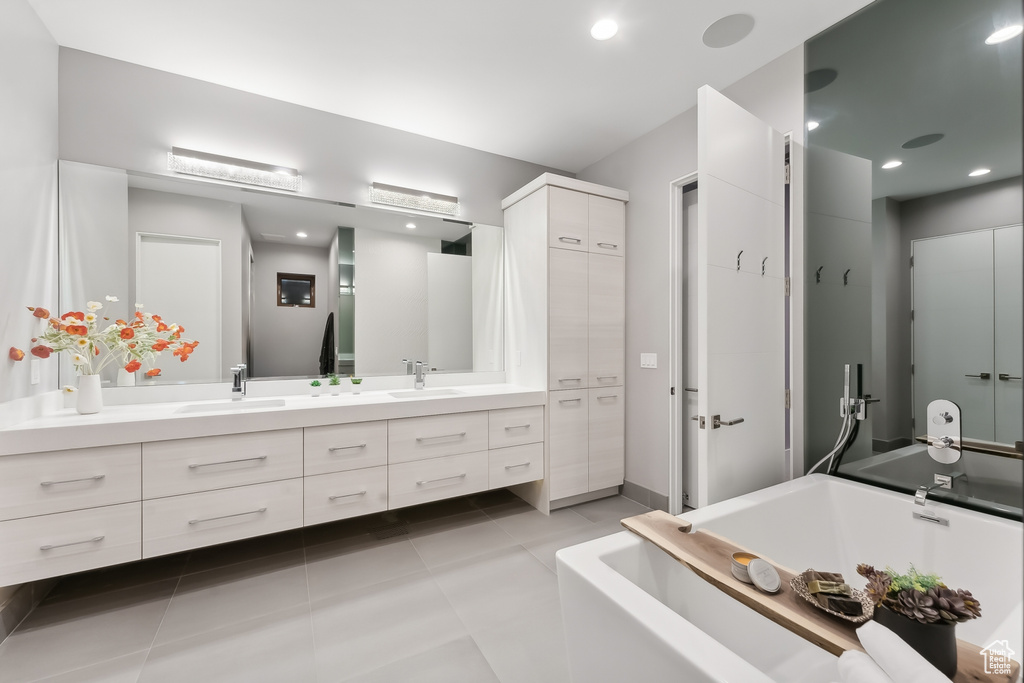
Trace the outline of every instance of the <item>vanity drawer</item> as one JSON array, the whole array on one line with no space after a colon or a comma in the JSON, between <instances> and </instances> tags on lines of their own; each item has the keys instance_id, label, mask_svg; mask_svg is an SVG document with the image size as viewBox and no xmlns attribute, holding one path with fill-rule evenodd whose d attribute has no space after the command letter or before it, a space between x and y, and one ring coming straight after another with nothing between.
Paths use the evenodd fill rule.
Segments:
<instances>
[{"instance_id":1,"label":"vanity drawer","mask_svg":"<svg viewBox=\"0 0 1024 683\"><path fill-rule=\"evenodd\" d=\"M544 478L544 443L534 443L525 445L490 450L488 454L489 466L489 484L488 488L492 489L505 487L526 482L539 480Z\"/></svg>"},{"instance_id":2,"label":"vanity drawer","mask_svg":"<svg viewBox=\"0 0 1024 683\"><path fill-rule=\"evenodd\" d=\"M387 421L381 421L304 428L304 472L306 476L363 468L373 467L387 464Z\"/></svg>"},{"instance_id":3,"label":"vanity drawer","mask_svg":"<svg viewBox=\"0 0 1024 683\"><path fill-rule=\"evenodd\" d=\"M141 559L141 521L140 502L120 504L0 522L0 585L9 585L48 577L57 576Z\"/></svg>"},{"instance_id":4,"label":"vanity drawer","mask_svg":"<svg viewBox=\"0 0 1024 683\"><path fill-rule=\"evenodd\" d=\"M387 510L388 496L387 465L308 477L304 478L304 525L313 525Z\"/></svg>"},{"instance_id":5,"label":"vanity drawer","mask_svg":"<svg viewBox=\"0 0 1024 683\"><path fill-rule=\"evenodd\" d=\"M389 466L388 473L389 510L422 503L474 493L488 488L488 451L481 451Z\"/></svg>"},{"instance_id":6,"label":"vanity drawer","mask_svg":"<svg viewBox=\"0 0 1024 683\"><path fill-rule=\"evenodd\" d=\"M274 482L144 501L142 505L143 528L142 533L142 557L151 557L301 527L303 513L302 478Z\"/></svg>"},{"instance_id":7,"label":"vanity drawer","mask_svg":"<svg viewBox=\"0 0 1024 683\"><path fill-rule=\"evenodd\" d=\"M141 484L141 444L124 445L67 450L0 457L0 521L134 501L140 500Z\"/></svg>"},{"instance_id":8,"label":"vanity drawer","mask_svg":"<svg viewBox=\"0 0 1024 683\"><path fill-rule=\"evenodd\" d=\"M302 429L292 429L176 440L143 444L143 499L149 499L299 477L303 475L302 449L303 443Z\"/></svg>"},{"instance_id":9,"label":"vanity drawer","mask_svg":"<svg viewBox=\"0 0 1024 683\"><path fill-rule=\"evenodd\" d=\"M544 406L529 406L525 407L489 411L489 448L494 449L544 441Z\"/></svg>"},{"instance_id":10,"label":"vanity drawer","mask_svg":"<svg viewBox=\"0 0 1024 683\"><path fill-rule=\"evenodd\" d=\"M472 412L392 420L388 421L388 463L400 463L443 456L488 450L488 416L486 411Z\"/></svg>"}]
</instances>

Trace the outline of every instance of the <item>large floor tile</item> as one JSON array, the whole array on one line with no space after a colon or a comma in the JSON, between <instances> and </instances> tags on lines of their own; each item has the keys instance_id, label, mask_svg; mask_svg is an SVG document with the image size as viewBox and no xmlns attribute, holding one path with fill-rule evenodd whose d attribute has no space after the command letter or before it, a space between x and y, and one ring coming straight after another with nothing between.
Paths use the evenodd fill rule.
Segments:
<instances>
[{"instance_id":1,"label":"large floor tile","mask_svg":"<svg viewBox=\"0 0 1024 683\"><path fill-rule=\"evenodd\" d=\"M556 571L555 553L560 549L619 532L624 530L619 522L606 522L599 524L593 524L569 532L535 540L523 544L526 549L550 569Z\"/></svg>"},{"instance_id":2,"label":"large floor tile","mask_svg":"<svg viewBox=\"0 0 1024 683\"><path fill-rule=\"evenodd\" d=\"M473 638L502 683L569 683L570 678L564 632L559 601L553 601L534 610L523 616L474 633Z\"/></svg>"},{"instance_id":3,"label":"large floor tile","mask_svg":"<svg viewBox=\"0 0 1024 683\"><path fill-rule=\"evenodd\" d=\"M311 606L316 646L317 671L322 680L330 680L339 674L353 676L369 672L393 662L398 658L414 655L467 635L465 628L440 589L426 571L313 602Z\"/></svg>"},{"instance_id":4,"label":"large floor tile","mask_svg":"<svg viewBox=\"0 0 1024 683\"><path fill-rule=\"evenodd\" d=\"M86 667L36 681L32 683L136 683L148 655L148 649L127 655Z\"/></svg>"},{"instance_id":5,"label":"large floor tile","mask_svg":"<svg viewBox=\"0 0 1024 683\"><path fill-rule=\"evenodd\" d=\"M178 580L173 579L116 591L108 592L76 600L69 600L38 607L0 646L0 683L24 683L85 667L150 648Z\"/></svg>"},{"instance_id":6,"label":"large floor tile","mask_svg":"<svg viewBox=\"0 0 1024 683\"><path fill-rule=\"evenodd\" d=\"M471 632L522 616L542 605L558 599L557 577L532 555L520 547L516 546L441 567L432 571L435 579L466 626Z\"/></svg>"},{"instance_id":7,"label":"large floor tile","mask_svg":"<svg viewBox=\"0 0 1024 683\"><path fill-rule=\"evenodd\" d=\"M410 541L404 538L379 540L367 534L306 548L306 558L310 600L315 601L325 597L359 589L367 586L423 571L427 568Z\"/></svg>"},{"instance_id":8,"label":"large floor tile","mask_svg":"<svg viewBox=\"0 0 1024 683\"><path fill-rule=\"evenodd\" d=\"M556 510L547 515L535 509L524 502L520 501L493 507L486 510L488 516L519 543L523 543L585 527L590 527L593 523L570 509Z\"/></svg>"},{"instance_id":9,"label":"large floor tile","mask_svg":"<svg viewBox=\"0 0 1024 683\"><path fill-rule=\"evenodd\" d=\"M303 532L301 528L197 549L192 551L185 569L186 574L199 572L240 563L283 552L303 549Z\"/></svg>"},{"instance_id":10,"label":"large floor tile","mask_svg":"<svg viewBox=\"0 0 1024 683\"><path fill-rule=\"evenodd\" d=\"M650 508L621 496L610 497L576 505L568 508L595 523L600 523L612 521L618 522L625 518L649 512Z\"/></svg>"},{"instance_id":11,"label":"large floor tile","mask_svg":"<svg viewBox=\"0 0 1024 683\"><path fill-rule=\"evenodd\" d=\"M315 681L313 638L308 607L304 605L162 645L153 647L142 670L138 683L180 683L184 682L237 683L311 683Z\"/></svg>"},{"instance_id":12,"label":"large floor tile","mask_svg":"<svg viewBox=\"0 0 1024 683\"><path fill-rule=\"evenodd\" d=\"M302 550L296 550L200 573L183 576L171 601L154 643L159 645L253 619L299 605L308 607L308 590Z\"/></svg>"},{"instance_id":13,"label":"large floor tile","mask_svg":"<svg viewBox=\"0 0 1024 683\"><path fill-rule=\"evenodd\" d=\"M148 559L74 574L63 577L45 598L44 603L51 603L64 600L81 598L102 593L180 577L188 560L189 552Z\"/></svg>"},{"instance_id":14,"label":"large floor tile","mask_svg":"<svg viewBox=\"0 0 1024 683\"><path fill-rule=\"evenodd\" d=\"M319 677L319 683L329 683L342 680L352 683L500 683L498 679L472 639L467 636L416 655L401 659L369 673L348 679Z\"/></svg>"},{"instance_id":15,"label":"large floor tile","mask_svg":"<svg viewBox=\"0 0 1024 683\"><path fill-rule=\"evenodd\" d=\"M491 551L516 545L516 541L482 511L476 510L440 520L433 520L413 525L410 535L413 543L426 565L431 568L477 556Z\"/></svg>"}]
</instances>

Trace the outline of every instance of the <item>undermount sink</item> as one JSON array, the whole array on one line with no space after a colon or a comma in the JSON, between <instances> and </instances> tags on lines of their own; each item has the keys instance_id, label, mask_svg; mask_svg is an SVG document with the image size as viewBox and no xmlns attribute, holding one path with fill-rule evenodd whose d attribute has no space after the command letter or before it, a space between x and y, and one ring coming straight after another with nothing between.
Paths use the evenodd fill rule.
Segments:
<instances>
[{"instance_id":1,"label":"undermount sink","mask_svg":"<svg viewBox=\"0 0 1024 683\"><path fill-rule=\"evenodd\" d=\"M443 396L449 396L464 395L463 392L451 389L443 388L431 389L411 390L392 392L389 395L396 398L423 398Z\"/></svg>"},{"instance_id":2,"label":"undermount sink","mask_svg":"<svg viewBox=\"0 0 1024 683\"><path fill-rule=\"evenodd\" d=\"M187 405L180 408L175 412L179 413L229 412L253 410L258 409L277 408L285 406L285 399L248 400L243 399L236 401L224 401L212 403L203 403Z\"/></svg>"}]
</instances>

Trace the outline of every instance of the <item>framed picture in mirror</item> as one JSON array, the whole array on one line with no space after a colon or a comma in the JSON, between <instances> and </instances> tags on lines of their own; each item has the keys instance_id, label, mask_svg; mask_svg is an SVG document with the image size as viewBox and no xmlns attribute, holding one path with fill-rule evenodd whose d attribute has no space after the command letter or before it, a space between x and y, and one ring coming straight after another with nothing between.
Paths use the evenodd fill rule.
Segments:
<instances>
[{"instance_id":1,"label":"framed picture in mirror","mask_svg":"<svg viewBox=\"0 0 1024 683\"><path fill-rule=\"evenodd\" d=\"M315 308L315 275L285 273L277 272L277 306Z\"/></svg>"}]
</instances>

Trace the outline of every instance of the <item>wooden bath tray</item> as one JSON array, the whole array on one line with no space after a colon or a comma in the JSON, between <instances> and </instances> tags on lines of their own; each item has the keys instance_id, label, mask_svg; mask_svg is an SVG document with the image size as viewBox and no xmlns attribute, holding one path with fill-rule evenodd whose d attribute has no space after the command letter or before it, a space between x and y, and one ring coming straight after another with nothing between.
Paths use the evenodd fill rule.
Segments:
<instances>
[{"instance_id":1,"label":"wooden bath tray","mask_svg":"<svg viewBox=\"0 0 1024 683\"><path fill-rule=\"evenodd\" d=\"M768 618L834 655L838 656L847 650L863 650L855 633L856 625L833 617L811 606L790 587L789 582L798 573L775 562L758 552L738 545L723 537L701 528L690 534L691 524L660 510L621 520L625 528L653 543L717 588ZM770 562L778 571L782 579L782 587L779 593L771 595L760 592L751 585L740 581L731 574L731 555L736 551L750 552ZM984 663L980 647L958 640L958 672L952 680L956 683L1010 683L1016 680L1020 665L1015 662L1010 676L997 676L984 673Z\"/></svg>"}]
</instances>

